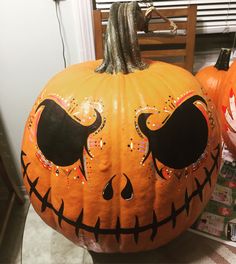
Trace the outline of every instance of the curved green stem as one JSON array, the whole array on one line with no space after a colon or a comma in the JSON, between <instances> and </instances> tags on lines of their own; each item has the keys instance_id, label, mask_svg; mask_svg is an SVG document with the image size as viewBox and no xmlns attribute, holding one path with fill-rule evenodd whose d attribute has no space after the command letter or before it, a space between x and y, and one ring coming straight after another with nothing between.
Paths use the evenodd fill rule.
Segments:
<instances>
[{"instance_id":1,"label":"curved green stem","mask_svg":"<svg viewBox=\"0 0 236 264\"><path fill-rule=\"evenodd\" d=\"M136 1L129 3L116 3L112 4L109 17L105 39L104 54L104 58L102 64L94 71L101 73L105 72L110 73L118 73L120 72L125 74L130 73L136 70L142 70L148 67L148 64L142 62L141 57L138 41L137 31L143 29L145 22L144 17L138 4Z\"/></svg>"}]
</instances>

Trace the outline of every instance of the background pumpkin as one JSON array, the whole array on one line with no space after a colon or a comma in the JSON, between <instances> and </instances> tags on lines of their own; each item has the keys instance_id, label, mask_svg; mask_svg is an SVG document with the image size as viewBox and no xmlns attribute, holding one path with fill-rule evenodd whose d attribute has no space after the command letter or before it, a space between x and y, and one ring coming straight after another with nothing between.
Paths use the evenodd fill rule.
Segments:
<instances>
[{"instance_id":1,"label":"background pumpkin","mask_svg":"<svg viewBox=\"0 0 236 264\"><path fill-rule=\"evenodd\" d=\"M220 88L221 92L220 93L220 109L222 128L222 133L224 141L226 144L231 153L236 157L236 102L235 98L236 90L236 62L234 61L231 65L230 69L229 69L225 78Z\"/></svg>"},{"instance_id":2,"label":"background pumpkin","mask_svg":"<svg viewBox=\"0 0 236 264\"><path fill-rule=\"evenodd\" d=\"M196 75L196 77L209 97L213 102L218 109L219 106L219 99L220 87L226 75L229 68L229 63L230 59L231 51L230 49L222 48L220 52L219 56L215 65L208 66L201 69Z\"/></svg>"},{"instance_id":3,"label":"background pumpkin","mask_svg":"<svg viewBox=\"0 0 236 264\"><path fill-rule=\"evenodd\" d=\"M22 147L21 157L24 182L35 210L46 223L77 244L97 252L132 252L153 249L168 242L192 225L210 197L218 174L221 146L219 127L212 104L205 99L200 86L196 79L188 72L176 66L161 62L141 62L136 31L141 30L144 20L137 3L133 2L129 4L112 4L106 38L105 56L102 65L100 61L90 62L72 66L55 76L46 86L36 101L26 125Z\"/></svg>"}]
</instances>

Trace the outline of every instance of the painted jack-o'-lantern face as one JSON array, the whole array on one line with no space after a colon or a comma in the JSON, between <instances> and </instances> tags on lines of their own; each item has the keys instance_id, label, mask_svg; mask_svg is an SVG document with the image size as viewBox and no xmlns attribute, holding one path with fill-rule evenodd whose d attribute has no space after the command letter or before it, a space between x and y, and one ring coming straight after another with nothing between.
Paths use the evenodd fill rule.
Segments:
<instances>
[{"instance_id":1,"label":"painted jack-o'-lantern face","mask_svg":"<svg viewBox=\"0 0 236 264\"><path fill-rule=\"evenodd\" d=\"M204 97L196 80L183 70L177 67L158 62L151 64L148 70L139 71L129 75L111 75L94 73L97 62L72 66L52 79L37 100L27 123L22 149L22 163L24 171L24 181L35 209L45 222L79 245L83 245L94 251L136 251L154 248L167 242L172 239L192 224L209 198L216 179L220 154L220 139L218 127L213 110ZM170 77L168 73L171 68L176 72ZM161 79L154 75L155 71L160 73ZM153 73L146 78L148 71ZM167 81L162 81L163 75Z\"/></svg>"},{"instance_id":2,"label":"painted jack-o'-lantern face","mask_svg":"<svg viewBox=\"0 0 236 264\"><path fill-rule=\"evenodd\" d=\"M30 114L25 130L21 157L24 181L27 190L36 211L46 223L77 244L98 252L131 252L152 249L168 242L192 225L210 197L216 181L221 147L219 128L214 109L204 97L198 82L190 73L178 67L159 62L142 63L137 56L136 48L132 48L133 55L124 62L120 62L129 54L112 58L113 54L120 53L106 47L107 60L98 68L99 61L85 63L73 66L55 76L47 85L37 100ZM132 10L131 17L138 13L137 3L133 2L127 7L122 4L113 5L115 12L119 6L124 12ZM118 74L95 73L94 68L103 73L103 66ZM108 41L115 40L115 44L120 43L115 36ZM108 28L121 23L122 19L117 23L112 23ZM136 69L132 74L122 74L131 70ZM134 25L126 21L124 25ZM134 36L126 41L134 41ZM135 43L131 43L129 47L135 47ZM117 30L111 30L115 35ZM125 14L122 18L128 18Z\"/></svg>"}]
</instances>

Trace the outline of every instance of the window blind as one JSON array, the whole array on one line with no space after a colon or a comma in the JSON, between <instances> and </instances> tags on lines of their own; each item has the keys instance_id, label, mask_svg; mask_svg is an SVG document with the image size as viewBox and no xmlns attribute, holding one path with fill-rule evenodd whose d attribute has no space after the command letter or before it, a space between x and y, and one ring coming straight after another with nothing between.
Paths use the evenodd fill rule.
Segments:
<instances>
[{"instance_id":1,"label":"window blind","mask_svg":"<svg viewBox=\"0 0 236 264\"><path fill-rule=\"evenodd\" d=\"M219 33L236 32L236 0L178 0L174 1L170 0L163 1L159 0L157 1L153 1L153 5L158 9L169 8L178 8L185 7L190 4L197 4L197 26L196 31L198 34L211 33ZM94 5L96 9L104 10L108 10L113 2L129 2L133 0L122 0L124 1L116 0L111 1L107 0L94 0ZM142 8L147 6L139 1Z\"/></svg>"}]
</instances>

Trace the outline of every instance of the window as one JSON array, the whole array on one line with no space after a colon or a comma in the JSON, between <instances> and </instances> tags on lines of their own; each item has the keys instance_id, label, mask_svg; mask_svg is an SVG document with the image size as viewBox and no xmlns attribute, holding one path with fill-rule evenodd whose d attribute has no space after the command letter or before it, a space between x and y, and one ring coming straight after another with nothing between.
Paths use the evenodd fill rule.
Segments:
<instances>
[{"instance_id":1,"label":"window","mask_svg":"<svg viewBox=\"0 0 236 264\"><path fill-rule=\"evenodd\" d=\"M154 6L160 9L171 7L175 7L178 8L186 6L190 4L197 4L197 26L196 30L198 34L207 33L227 33L236 31L236 0L174 0L176 1L168 0L165 1L159 0L157 1L153 1ZM95 9L108 10L113 2L128 2L132 0L122 0L124 1L115 0L111 1L107 0L93 0ZM140 6L145 7L145 4L140 2Z\"/></svg>"}]
</instances>

